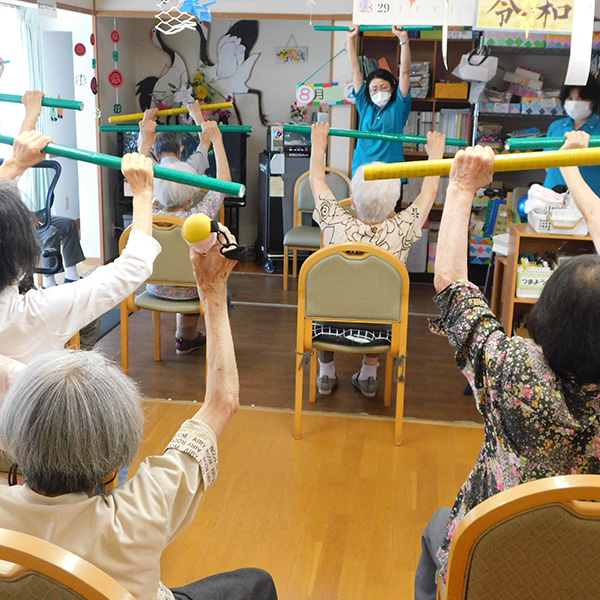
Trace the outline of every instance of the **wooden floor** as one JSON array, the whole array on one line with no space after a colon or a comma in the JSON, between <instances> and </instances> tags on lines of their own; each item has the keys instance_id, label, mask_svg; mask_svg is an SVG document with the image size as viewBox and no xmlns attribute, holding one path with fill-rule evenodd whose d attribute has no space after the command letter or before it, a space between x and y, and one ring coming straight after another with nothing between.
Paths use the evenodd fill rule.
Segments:
<instances>
[{"instance_id":1,"label":"wooden floor","mask_svg":"<svg viewBox=\"0 0 600 600\"><path fill-rule=\"evenodd\" d=\"M477 425L440 424L409 421L405 424L405 442L401 448L393 445L393 421L388 419L307 412L304 421L304 438L297 442L292 435L293 416L291 411L242 407L219 441L220 472L216 482L203 497L195 520L163 554L162 581L169 586L181 585L218 572L248 566L261 567L273 575L280 600L384 600L412 598L414 572L420 551L420 536L432 513L440 506L451 504L475 461L483 439L483 429ZM188 402L146 401L146 433L138 457L161 452L182 421L193 415L197 407Z\"/></svg>"},{"instance_id":2,"label":"wooden floor","mask_svg":"<svg viewBox=\"0 0 600 600\"><path fill-rule=\"evenodd\" d=\"M278 408L293 408L294 396L297 289L295 280L290 280L290 291L282 291L282 275L268 275L263 272L236 272L231 275L230 284L234 305L232 326L240 375L241 401L242 405ZM437 313L432 300L434 293L432 284L411 284L405 404L405 416L430 420L481 422L481 418L474 405L472 397L463 395L465 380L456 367L452 351L446 339L431 334L428 329L428 317ZM130 374L139 381L146 397L185 400L201 400L204 392L204 356L202 351L189 355L176 355L174 345L174 315L163 315L162 339L163 357L161 362L153 361L153 339L151 315L148 311L141 311L130 316ZM350 378L360 367L360 357L338 354L335 362L341 385L335 393L327 397L321 397L309 408L317 411L394 417L394 406L385 409L381 391L372 399L363 398L351 385ZM97 346L101 352L120 362L120 326L101 339ZM305 377L305 408L309 409L308 396L308 377Z\"/></svg>"}]
</instances>

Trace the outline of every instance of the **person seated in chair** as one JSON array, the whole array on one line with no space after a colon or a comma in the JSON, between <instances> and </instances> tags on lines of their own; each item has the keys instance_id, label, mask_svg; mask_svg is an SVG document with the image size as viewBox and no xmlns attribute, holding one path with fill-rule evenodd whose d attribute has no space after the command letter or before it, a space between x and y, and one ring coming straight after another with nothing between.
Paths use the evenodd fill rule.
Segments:
<instances>
[{"instance_id":1,"label":"person seated in chair","mask_svg":"<svg viewBox=\"0 0 600 600\"><path fill-rule=\"evenodd\" d=\"M162 455L145 458L134 476L124 485L101 495L93 495L94 490L135 457L141 441L145 421L138 386L108 359L95 352L60 350L38 356L17 376L0 409L0 443L23 473L24 485L0 486L0 526L45 539L87 560L115 579L139 600L206 600L218 598L233 600L276 600L277 594L271 575L257 568L240 569L212 576L170 591L160 582L160 561L163 550L191 523L203 494L214 483L218 472L217 440L239 408L239 383L233 343L226 307L226 281L235 263L221 255L216 244L206 257L191 251L193 266L205 314L208 341L206 394L202 406L192 418L184 421Z\"/></svg>"},{"instance_id":2,"label":"person seated in chair","mask_svg":"<svg viewBox=\"0 0 600 600\"><path fill-rule=\"evenodd\" d=\"M432 331L446 336L456 352L456 363L470 383L477 406L484 419L485 441L471 473L459 493L452 508L441 508L433 516L422 536L422 552L415 578L415 600L434 600L436 596L436 570L445 581L452 539L458 525L469 511L483 501L501 491L528 481L559 475L582 473L599 474L600 405L600 257L595 254L574 257L556 269L545 285L539 299L532 309L527 324L532 340L507 335L479 289L468 281L468 235L471 207L476 191L492 181L494 158L491 148L478 147L458 152L453 163L439 234L435 270L436 305L440 308L440 317L431 323ZM586 219L596 249L600 251L600 200L585 183L575 166L562 170L574 199ZM585 133L570 132L562 149L577 147Z\"/></svg>"},{"instance_id":3,"label":"person seated in chair","mask_svg":"<svg viewBox=\"0 0 600 600\"><path fill-rule=\"evenodd\" d=\"M157 109L151 109L145 112L144 118L140 123L140 134L137 144L142 154L147 154L153 148L160 160L161 166L190 173L203 174L199 170L202 166L200 156L194 159L195 155L205 156L212 145L215 154L217 178L226 181L232 181L221 132L215 121L204 121L200 104L196 102L187 106L196 123L202 126L201 140L198 148L204 149L204 153L196 152L185 162L180 159L183 148L181 134L174 132L161 132L156 135L156 123ZM224 194L211 190L198 202L193 205L196 188L186 185L164 180L156 180L155 185L155 198L157 203L154 207L153 213L185 218L193 214L201 213L213 220L217 220L224 200ZM203 333L197 331L198 314L190 314L178 313L176 317L176 328L175 341L177 354L188 354L205 346L206 339ZM171 300L193 300L198 298L197 288L190 287L149 284L145 287L151 295Z\"/></svg>"},{"instance_id":4,"label":"person seated in chair","mask_svg":"<svg viewBox=\"0 0 600 600\"><path fill-rule=\"evenodd\" d=\"M411 245L421 237L421 230L428 217L438 191L439 176L425 178L420 193L409 207L391 217L401 192L401 183L400 179L373 181L365 181L362 166L357 169L351 182L352 205L356 212L356 216L345 210L335 198L327 184L324 162L330 125L323 123L317 123L312 126L311 139L312 144L310 168L310 183L315 201L314 220L321 226L323 245L350 242L372 243L396 255L402 262L406 262ZM353 375L352 384L366 397L374 397L377 390L377 380L378 354L365 354L361 370ZM338 385L333 352L319 350L319 373L316 386L320 395L329 395ZM442 159L445 147L445 137L441 132L428 132L426 149L429 159Z\"/></svg>"}]
</instances>

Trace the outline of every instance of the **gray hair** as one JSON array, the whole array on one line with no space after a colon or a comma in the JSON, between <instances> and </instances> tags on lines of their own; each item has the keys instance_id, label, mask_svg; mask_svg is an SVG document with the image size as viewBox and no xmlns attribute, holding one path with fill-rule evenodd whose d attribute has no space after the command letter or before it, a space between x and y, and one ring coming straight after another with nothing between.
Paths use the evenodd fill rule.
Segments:
<instances>
[{"instance_id":1,"label":"gray hair","mask_svg":"<svg viewBox=\"0 0 600 600\"><path fill-rule=\"evenodd\" d=\"M199 190L192 186L177 183L161 179L154 179L154 194L160 205L166 209L173 209L183 207L194 195ZM167 165L162 165L167 168L193 174L197 174L194 168L190 165L184 162L170 163Z\"/></svg>"},{"instance_id":2,"label":"gray hair","mask_svg":"<svg viewBox=\"0 0 600 600\"><path fill-rule=\"evenodd\" d=\"M157 135L156 140L153 146L160 158L165 152L175 153L178 157L179 155L183 141L183 137L181 133L175 132L159 132Z\"/></svg>"},{"instance_id":3,"label":"gray hair","mask_svg":"<svg viewBox=\"0 0 600 600\"><path fill-rule=\"evenodd\" d=\"M351 192L357 216L360 220L366 223L378 223L382 222L389 217L400 197L401 189L401 179L388 179L365 181L363 165L356 170L352 179L351 186Z\"/></svg>"},{"instance_id":4,"label":"gray hair","mask_svg":"<svg viewBox=\"0 0 600 600\"><path fill-rule=\"evenodd\" d=\"M23 472L26 483L33 489L47 495L69 493L89 493L112 473L129 464L137 452L143 434L143 414L138 386L112 362L96 352L58 350L39 355L20 373L7 395L0 409L0 442Z\"/></svg>"}]
</instances>

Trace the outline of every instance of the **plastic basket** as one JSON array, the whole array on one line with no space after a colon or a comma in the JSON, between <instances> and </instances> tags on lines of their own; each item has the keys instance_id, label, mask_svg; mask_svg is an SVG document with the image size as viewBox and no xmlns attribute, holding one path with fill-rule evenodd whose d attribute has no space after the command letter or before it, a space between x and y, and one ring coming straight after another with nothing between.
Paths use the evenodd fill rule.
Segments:
<instances>
[{"instance_id":1,"label":"plastic basket","mask_svg":"<svg viewBox=\"0 0 600 600\"><path fill-rule=\"evenodd\" d=\"M553 269L549 267L544 267L532 265L525 267L519 265L517 270L516 295L519 298L539 298L542 292L543 288L547 281L553 273Z\"/></svg>"},{"instance_id":2,"label":"plastic basket","mask_svg":"<svg viewBox=\"0 0 600 600\"><path fill-rule=\"evenodd\" d=\"M537 233L545 233L561 235L584 236L588 234L588 227L581 213L576 209L555 209L547 214L541 214L534 212L528 213L528 222Z\"/></svg>"}]
</instances>

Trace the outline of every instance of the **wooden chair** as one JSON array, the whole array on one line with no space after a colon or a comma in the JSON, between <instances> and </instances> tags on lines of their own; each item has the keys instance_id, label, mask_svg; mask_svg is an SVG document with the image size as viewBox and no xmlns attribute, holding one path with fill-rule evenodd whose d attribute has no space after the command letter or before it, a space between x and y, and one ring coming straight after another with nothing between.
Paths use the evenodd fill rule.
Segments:
<instances>
[{"instance_id":1,"label":"wooden chair","mask_svg":"<svg viewBox=\"0 0 600 600\"><path fill-rule=\"evenodd\" d=\"M289 258L289 249L292 250L293 265L292 276L297 278L297 250L315 251L321 247L321 233L320 228L302 224L302 217L304 213L312 214L315 208L315 203L310 186L309 177L310 171L306 171L297 179L294 189L294 227L284 235L283 278L283 289L288 290ZM333 168L325 167L327 184L337 200L342 200L350 196L350 179L342 172Z\"/></svg>"},{"instance_id":2,"label":"wooden chair","mask_svg":"<svg viewBox=\"0 0 600 600\"><path fill-rule=\"evenodd\" d=\"M181 235L181 228L184 218L156 214L153 218L153 237L161 244L162 250L154 262L153 271L146 283L176 286L196 287L197 284L189 257L189 247ZM161 361L161 345L160 312L175 313L202 313L202 308L199 300L171 300L156 298L145 291L138 295L132 294L121 303L121 362L123 371L128 374L129 368L129 325L128 320L129 312L136 312L141 309L153 311L154 339L155 361ZM131 229L131 225L123 233L119 241L119 251L123 252Z\"/></svg>"},{"instance_id":3,"label":"wooden chair","mask_svg":"<svg viewBox=\"0 0 600 600\"><path fill-rule=\"evenodd\" d=\"M315 252L304 263L300 271L298 287L298 311L295 404L295 438L301 439L301 429L303 390L303 367L309 363L310 390L309 401L316 402L316 375L317 357L314 350L319 349L357 354L370 353L387 353L384 404L389 407L391 403L392 384L396 383L395 443L400 446L402 439L402 423L403 417L408 316L409 276L405 266L396 256L374 245L363 243L330 245ZM344 325L355 323L387 325L391 328L391 342L368 347L319 342L313 339L313 321L339 322Z\"/></svg>"},{"instance_id":4,"label":"wooden chair","mask_svg":"<svg viewBox=\"0 0 600 600\"><path fill-rule=\"evenodd\" d=\"M51 543L29 535L5 529L0 529L0 597L6 600L42 599L47 600L134 600L136 599L120 584L100 569L78 556Z\"/></svg>"},{"instance_id":5,"label":"wooden chair","mask_svg":"<svg viewBox=\"0 0 600 600\"><path fill-rule=\"evenodd\" d=\"M458 526L451 545L446 585L438 581L438 600L485 600L591 599L600 597L600 557L598 550L600 541L600 475L565 475L529 482L499 493L481 503L467 514Z\"/></svg>"}]
</instances>

